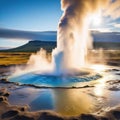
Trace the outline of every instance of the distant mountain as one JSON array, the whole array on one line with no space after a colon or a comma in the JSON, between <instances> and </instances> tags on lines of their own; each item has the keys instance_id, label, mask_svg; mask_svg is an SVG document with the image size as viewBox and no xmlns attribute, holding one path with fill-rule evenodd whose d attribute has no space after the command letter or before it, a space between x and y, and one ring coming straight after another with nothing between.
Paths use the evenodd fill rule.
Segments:
<instances>
[{"instance_id":1,"label":"distant mountain","mask_svg":"<svg viewBox=\"0 0 120 120\"><path fill-rule=\"evenodd\" d=\"M22 46L15 48L7 50L3 50L5 51L16 52L34 52L40 50L40 48L42 48L46 50L48 51L46 52L51 52L53 48L54 49L56 46L56 42L50 41L43 41L33 40L35 41L30 41L26 44Z\"/></svg>"},{"instance_id":2,"label":"distant mountain","mask_svg":"<svg viewBox=\"0 0 120 120\"><path fill-rule=\"evenodd\" d=\"M58 31L45 31L41 32L37 31L24 31L18 30L4 29L0 28L0 38L4 38L9 39L9 38L14 39L18 39L16 38L20 39L29 40L33 40L35 41L30 41L26 44L19 47L10 49L6 48L0 48L0 51L12 51L25 52L23 51L28 52L32 52L37 51L41 48L43 48L47 50L49 52L51 52L53 48L57 47L56 46L57 32ZM91 33L93 37L94 42L93 45L95 49L103 48L104 49L120 49L120 32L103 32L95 31L91 31ZM7 49L9 50L6 50Z\"/></svg>"},{"instance_id":3,"label":"distant mountain","mask_svg":"<svg viewBox=\"0 0 120 120\"><path fill-rule=\"evenodd\" d=\"M48 51L46 52L51 52L53 48L54 49L56 46L56 42L54 41L43 41L33 40L35 41L30 41L26 44L22 46L15 48L7 50L1 50L5 52L6 52L10 51L8 52L36 52L36 51L40 50L40 48L46 49ZM109 49L120 49L120 42L116 43L118 42L94 42L93 45L94 49L100 49L98 48Z\"/></svg>"}]
</instances>

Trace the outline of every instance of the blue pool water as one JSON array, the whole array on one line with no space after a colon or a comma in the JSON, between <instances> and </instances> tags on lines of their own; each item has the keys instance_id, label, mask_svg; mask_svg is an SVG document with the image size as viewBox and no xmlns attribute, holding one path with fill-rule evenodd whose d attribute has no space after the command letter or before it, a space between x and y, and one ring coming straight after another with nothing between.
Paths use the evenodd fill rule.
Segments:
<instances>
[{"instance_id":1,"label":"blue pool water","mask_svg":"<svg viewBox=\"0 0 120 120\"><path fill-rule=\"evenodd\" d=\"M9 78L10 81L13 82L17 82L21 84L30 84L38 86L43 86L56 87L67 86L71 86L74 84L72 83L85 82L95 80L96 80L102 77L101 75L97 74L90 75L80 76L53 76L43 75L32 73L28 73L26 74L20 75Z\"/></svg>"}]
</instances>

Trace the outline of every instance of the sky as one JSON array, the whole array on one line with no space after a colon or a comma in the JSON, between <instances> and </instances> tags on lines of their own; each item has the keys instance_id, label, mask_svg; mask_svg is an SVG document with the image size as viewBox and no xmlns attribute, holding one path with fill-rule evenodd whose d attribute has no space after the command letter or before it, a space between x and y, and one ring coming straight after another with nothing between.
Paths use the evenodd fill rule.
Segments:
<instances>
[{"instance_id":1,"label":"sky","mask_svg":"<svg viewBox=\"0 0 120 120\"><path fill-rule=\"evenodd\" d=\"M59 19L62 14L60 3L60 0L0 0L0 28L5 29L11 29L27 31L50 31L57 30ZM11 47L16 47L20 45L24 44L28 41L24 40L21 41L16 39L1 38L0 36L0 46L2 47L6 46Z\"/></svg>"},{"instance_id":2,"label":"sky","mask_svg":"<svg viewBox=\"0 0 120 120\"><path fill-rule=\"evenodd\" d=\"M61 15L62 14L60 4L60 0L0 0L0 27L4 28L15 29L21 30L34 31L43 31L56 30L57 28L58 22Z\"/></svg>"},{"instance_id":3,"label":"sky","mask_svg":"<svg viewBox=\"0 0 120 120\"><path fill-rule=\"evenodd\" d=\"M39 31L56 31L57 29L58 23L60 18L62 14L60 2L60 0L0 0L0 33L2 30L3 29L27 31L34 31L32 32ZM102 21L100 25L96 26L95 25L91 25L91 29L94 30L98 30L104 32L108 32L115 31L120 32L120 18L114 19L112 19L108 16L101 19L101 21ZM5 46L11 47L15 47L23 44L27 42L24 38L20 43L20 39L12 39L4 38L0 36L0 46L4 47Z\"/></svg>"}]
</instances>

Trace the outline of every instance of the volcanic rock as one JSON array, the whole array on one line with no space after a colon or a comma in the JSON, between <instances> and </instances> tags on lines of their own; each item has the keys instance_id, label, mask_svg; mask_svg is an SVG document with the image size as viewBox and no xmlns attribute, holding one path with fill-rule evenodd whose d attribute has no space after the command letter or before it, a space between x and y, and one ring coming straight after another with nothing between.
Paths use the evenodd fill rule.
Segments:
<instances>
[{"instance_id":1,"label":"volcanic rock","mask_svg":"<svg viewBox=\"0 0 120 120\"><path fill-rule=\"evenodd\" d=\"M0 96L0 102L6 101L8 99L6 97L2 96Z\"/></svg>"},{"instance_id":2,"label":"volcanic rock","mask_svg":"<svg viewBox=\"0 0 120 120\"><path fill-rule=\"evenodd\" d=\"M87 114L81 114L80 118L83 120L97 120L93 115Z\"/></svg>"},{"instance_id":3,"label":"volcanic rock","mask_svg":"<svg viewBox=\"0 0 120 120\"><path fill-rule=\"evenodd\" d=\"M14 116L18 114L19 112L16 110L11 110L9 111L8 111L2 114L2 119L9 118Z\"/></svg>"},{"instance_id":4,"label":"volcanic rock","mask_svg":"<svg viewBox=\"0 0 120 120\"><path fill-rule=\"evenodd\" d=\"M36 119L23 115L18 115L13 118L9 120L34 120Z\"/></svg>"},{"instance_id":5,"label":"volcanic rock","mask_svg":"<svg viewBox=\"0 0 120 120\"><path fill-rule=\"evenodd\" d=\"M113 111L113 116L118 120L120 120L120 111Z\"/></svg>"},{"instance_id":6,"label":"volcanic rock","mask_svg":"<svg viewBox=\"0 0 120 120\"><path fill-rule=\"evenodd\" d=\"M43 112L39 118L38 120L65 120L61 117L53 114L46 113L48 112Z\"/></svg>"}]
</instances>

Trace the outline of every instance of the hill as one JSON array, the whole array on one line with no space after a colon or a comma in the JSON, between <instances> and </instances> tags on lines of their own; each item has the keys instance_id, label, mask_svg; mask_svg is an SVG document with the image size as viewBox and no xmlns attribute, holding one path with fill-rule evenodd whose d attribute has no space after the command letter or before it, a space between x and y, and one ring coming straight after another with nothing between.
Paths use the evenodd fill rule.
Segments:
<instances>
[{"instance_id":1,"label":"hill","mask_svg":"<svg viewBox=\"0 0 120 120\"><path fill-rule=\"evenodd\" d=\"M9 52L7 51L12 52L35 52L39 50L40 50L40 48L46 49L48 51L46 52L51 52L53 48L54 49L56 46L56 42L54 41L43 41L33 40L35 41L30 41L26 44L22 46L16 48L5 50L0 50L3 52ZM101 42L95 41L93 44L93 48L96 49L102 48L105 49L120 49L120 42Z\"/></svg>"},{"instance_id":2,"label":"hill","mask_svg":"<svg viewBox=\"0 0 120 120\"><path fill-rule=\"evenodd\" d=\"M35 52L39 50L41 49L39 48L42 48L46 50L48 51L46 52L51 52L53 48L54 49L56 46L56 42L50 41L39 41L35 40L37 41L30 41L26 44L22 46L16 48L5 50L3 51L16 52Z\"/></svg>"}]
</instances>

